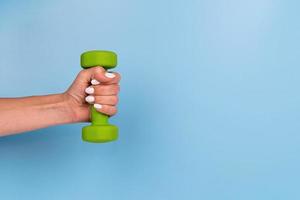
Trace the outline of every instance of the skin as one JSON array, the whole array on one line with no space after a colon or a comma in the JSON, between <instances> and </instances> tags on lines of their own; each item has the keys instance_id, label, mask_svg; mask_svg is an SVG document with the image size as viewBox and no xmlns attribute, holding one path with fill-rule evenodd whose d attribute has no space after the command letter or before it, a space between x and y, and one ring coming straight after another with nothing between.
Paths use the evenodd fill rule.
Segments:
<instances>
[{"instance_id":1,"label":"skin","mask_svg":"<svg viewBox=\"0 0 300 200\"><path fill-rule=\"evenodd\" d=\"M90 95L95 97L95 101L91 103L102 104L102 108L96 110L100 112L111 116L117 113L117 108L119 88L120 75L117 73L112 73L116 76L110 78L105 75L106 71L101 67L95 67L83 70L81 70L70 87L64 93L41 96L34 96L18 98L0 98L0 136L10 135L61 124L84 122L90 122L89 104L85 100L86 96ZM86 94L85 91L87 87L94 87L94 94ZM99 85L91 85L91 80L94 79L100 81Z\"/></svg>"}]
</instances>

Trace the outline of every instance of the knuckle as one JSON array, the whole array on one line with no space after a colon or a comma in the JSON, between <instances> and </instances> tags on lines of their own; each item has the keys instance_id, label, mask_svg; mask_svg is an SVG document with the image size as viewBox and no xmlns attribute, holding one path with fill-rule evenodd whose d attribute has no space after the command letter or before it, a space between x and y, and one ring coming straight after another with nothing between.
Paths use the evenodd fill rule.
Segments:
<instances>
[{"instance_id":1,"label":"knuckle","mask_svg":"<svg viewBox=\"0 0 300 200\"><path fill-rule=\"evenodd\" d=\"M113 90L116 94L119 90L119 86L117 85L115 85Z\"/></svg>"},{"instance_id":2,"label":"knuckle","mask_svg":"<svg viewBox=\"0 0 300 200\"><path fill-rule=\"evenodd\" d=\"M109 114L111 115L115 115L117 112L117 108L115 106L111 106L113 107L110 107Z\"/></svg>"},{"instance_id":3,"label":"knuckle","mask_svg":"<svg viewBox=\"0 0 300 200\"><path fill-rule=\"evenodd\" d=\"M118 97L116 96L112 96L111 99L111 103L115 105L116 104L118 103Z\"/></svg>"},{"instance_id":4,"label":"knuckle","mask_svg":"<svg viewBox=\"0 0 300 200\"><path fill-rule=\"evenodd\" d=\"M118 73L114 81L117 85L120 81L121 79L121 77Z\"/></svg>"},{"instance_id":5,"label":"knuckle","mask_svg":"<svg viewBox=\"0 0 300 200\"><path fill-rule=\"evenodd\" d=\"M104 106L102 110L102 112L106 114L111 116L112 115L116 114L117 110L116 111L116 107L112 106Z\"/></svg>"},{"instance_id":6,"label":"knuckle","mask_svg":"<svg viewBox=\"0 0 300 200\"><path fill-rule=\"evenodd\" d=\"M113 97L115 98L115 103L117 104L119 101L119 97L117 96Z\"/></svg>"},{"instance_id":7,"label":"knuckle","mask_svg":"<svg viewBox=\"0 0 300 200\"><path fill-rule=\"evenodd\" d=\"M84 69L80 71L79 74L81 76L86 76L88 73L89 72L85 69Z\"/></svg>"},{"instance_id":8,"label":"knuckle","mask_svg":"<svg viewBox=\"0 0 300 200\"><path fill-rule=\"evenodd\" d=\"M96 67L94 67L94 72L98 74L101 73L103 73L104 69L102 67L98 66Z\"/></svg>"},{"instance_id":9,"label":"knuckle","mask_svg":"<svg viewBox=\"0 0 300 200\"><path fill-rule=\"evenodd\" d=\"M115 72L115 76L116 75L118 80L122 79L121 78L121 75L119 73Z\"/></svg>"}]
</instances>

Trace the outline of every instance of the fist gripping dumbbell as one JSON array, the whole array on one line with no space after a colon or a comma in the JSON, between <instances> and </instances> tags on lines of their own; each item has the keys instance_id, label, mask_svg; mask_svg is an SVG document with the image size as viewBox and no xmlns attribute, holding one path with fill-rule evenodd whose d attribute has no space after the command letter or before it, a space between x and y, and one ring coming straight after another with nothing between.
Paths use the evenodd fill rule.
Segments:
<instances>
[{"instance_id":1,"label":"fist gripping dumbbell","mask_svg":"<svg viewBox=\"0 0 300 200\"><path fill-rule=\"evenodd\" d=\"M100 143L109 142L118 139L118 127L108 123L109 116L98 112L94 107L95 106L90 106L91 120L91 125L83 127L82 132L82 139L89 142ZM102 66L105 70L110 69L116 67L117 63L117 56L114 52L108 51L98 51L94 50L96 51L92 51L84 52L81 56L81 64L82 68L88 68L98 66Z\"/></svg>"}]
</instances>

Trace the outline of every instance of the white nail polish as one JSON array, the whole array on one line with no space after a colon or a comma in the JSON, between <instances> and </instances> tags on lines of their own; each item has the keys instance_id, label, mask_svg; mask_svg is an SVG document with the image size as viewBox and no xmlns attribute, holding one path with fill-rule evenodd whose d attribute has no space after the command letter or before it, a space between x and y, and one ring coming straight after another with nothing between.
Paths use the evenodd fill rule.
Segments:
<instances>
[{"instance_id":1,"label":"white nail polish","mask_svg":"<svg viewBox=\"0 0 300 200\"><path fill-rule=\"evenodd\" d=\"M94 107L97 109L101 109L102 107L102 105L100 104L94 104Z\"/></svg>"},{"instance_id":2,"label":"white nail polish","mask_svg":"<svg viewBox=\"0 0 300 200\"><path fill-rule=\"evenodd\" d=\"M95 99L94 96L88 96L85 98L86 102L91 103L93 103Z\"/></svg>"},{"instance_id":3,"label":"white nail polish","mask_svg":"<svg viewBox=\"0 0 300 200\"><path fill-rule=\"evenodd\" d=\"M95 79L92 79L91 82L92 85L99 85L101 83Z\"/></svg>"},{"instance_id":4,"label":"white nail polish","mask_svg":"<svg viewBox=\"0 0 300 200\"><path fill-rule=\"evenodd\" d=\"M88 94L93 94L94 92L94 88L93 87L89 87L85 89L85 92Z\"/></svg>"},{"instance_id":5,"label":"white nail polish","mask_svg":"<svg viewBox=\"0 0 300 200\"><path fill-rule=\"evenodd\" d=\"M108 72L107 73L106 71L105 76L109 78L114 78L115 76L115 74Z\"/></svg>"}]
</instances>

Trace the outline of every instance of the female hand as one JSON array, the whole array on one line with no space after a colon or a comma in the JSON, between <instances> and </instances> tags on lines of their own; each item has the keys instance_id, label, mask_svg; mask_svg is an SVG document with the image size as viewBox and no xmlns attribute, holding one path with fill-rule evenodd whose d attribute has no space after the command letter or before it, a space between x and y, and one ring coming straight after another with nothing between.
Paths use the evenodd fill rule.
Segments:
<instances>
[{"instance_id":1,"label":"female hand","mask_svg":"<svg viewBox=\"0 0 300 200\"><path fill-rule=\"evenodd\" d=\"M91 104L95 107L97 111L110 116L117 113L118 94L120 90L119 83L121 78L119 74L105 71L102 67L93 67L91 68L85 69L80 72L68 90L63 94L68 106L71 111L72 115L72 122L85 122L90 121L90 113L89 104Z\"/></svg>"}]
</instances>

